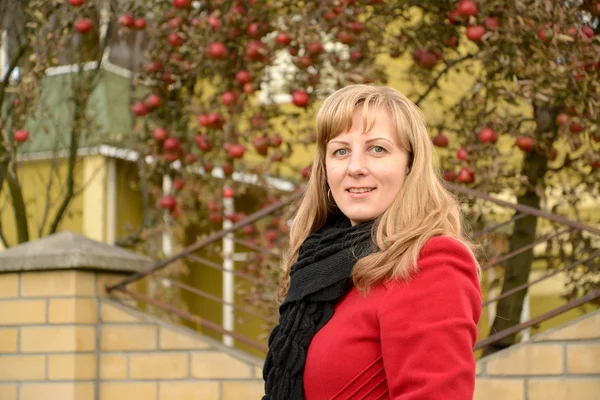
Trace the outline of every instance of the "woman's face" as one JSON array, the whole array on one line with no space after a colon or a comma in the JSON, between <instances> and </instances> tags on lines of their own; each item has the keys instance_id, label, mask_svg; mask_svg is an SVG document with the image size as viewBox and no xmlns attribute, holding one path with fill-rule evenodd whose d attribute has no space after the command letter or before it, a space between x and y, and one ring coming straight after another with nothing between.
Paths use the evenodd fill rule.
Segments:
<instances>
[{"instance_id":1,"label":"woman's face","mask_svg":"<svg viewBox=\"0 0 600 400\"><path fill-rule=\"evenodd\" d=\"M353 113L352 126L349 131L343 132L328 142L325 161L328 183L334 200L341 211L349 218L353 226L358 223L372 220L384 213L390 206L403 186L406 175L409 156L407 152L400 148L390 114L386 109L382 108L375 114L375 122L373 127L368 133L362 133L362 107L358 107Z\"/></svg>"}]
</instances>

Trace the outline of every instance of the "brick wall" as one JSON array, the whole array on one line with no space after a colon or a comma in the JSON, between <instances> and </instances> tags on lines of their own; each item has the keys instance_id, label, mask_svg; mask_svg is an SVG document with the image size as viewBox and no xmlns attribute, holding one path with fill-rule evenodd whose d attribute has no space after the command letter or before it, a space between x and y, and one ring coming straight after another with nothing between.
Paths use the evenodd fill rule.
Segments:
<instances>
[{"instance_id":1,"label":"brick wall","mask_svg":"<svg viewBox=\"0 0 600 400\"><path fill-rule=\"evenodd\" d=\"M68 270L36 272L0 273L0 400L198 400L247 400L260 399L263 389L261 374L262 361L225 347L219 343L186 330L163 323L104 296L105 283L122 279L122 275ZM531 341L492 355L479 362L475 400L565 400L598 400L600 391L600 310L567 325L534 337Z\"/></svg>"},{"instance_id":2,"label":"brick wall","mask_svg":"<svg viewBox=\"0 0 600 400\"><path fill-rule=\"evenodd\" d=\"M572 400L600 400L600 311L596 311L570 323L565 326L534 336L531 341L515 346L485 358L478 363L478 373L475 400Z\"/></svg>"},{"instance_id":3,"label":"brick wall","mask_svg":"<svg viewBox=\"0 0 600 400\"><path fill-rule=\"evenodd\" d=\"M150 400L197 400L260 399L262 391L261 361L227 348L214 341L161 322L105 297L104 287L107 282L123 279L121 275L69 270L59 271L8 273L0 274L0 400Z\"/></svg>"}]
</instances>

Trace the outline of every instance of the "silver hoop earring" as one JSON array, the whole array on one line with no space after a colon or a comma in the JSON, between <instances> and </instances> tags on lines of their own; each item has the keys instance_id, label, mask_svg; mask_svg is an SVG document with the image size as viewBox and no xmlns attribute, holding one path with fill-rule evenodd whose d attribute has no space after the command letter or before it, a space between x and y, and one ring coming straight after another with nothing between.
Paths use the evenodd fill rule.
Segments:
<instances>
[{"instance_id":1,"label":"silver hoop earring","mask_svg":"<svg viewBox=\"0 0 600 400\"><path fill-rule=\"evenodd\" d=\"M336 204L334 199L332 197L331 193L331 189L329 188L327 193L327 197L328 199L332 204Z\"/></svg>"}]
</instances>

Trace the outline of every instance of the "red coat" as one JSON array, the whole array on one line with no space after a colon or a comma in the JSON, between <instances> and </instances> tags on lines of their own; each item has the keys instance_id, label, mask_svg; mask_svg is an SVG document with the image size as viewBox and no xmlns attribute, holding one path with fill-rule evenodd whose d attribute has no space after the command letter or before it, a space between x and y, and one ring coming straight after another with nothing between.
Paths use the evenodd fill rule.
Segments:
<instances>
[{"instance_id":1,"label":"red coat","mask_svg":"<svg viewBox=\"0 0 600 400\"><path fill-rule=\"evenodd\" d=\"M478 276L474 259L462 244L448 237L431 238L421 250L419 261L419 273L409 282L390 282L374 287L366 298L353 288L337 305L334 316L315 336L309 346L304 374L305 400L469 400L473 399L476 365L472 349L475 343L482 303Z\"/></svg>"}]
</instances>

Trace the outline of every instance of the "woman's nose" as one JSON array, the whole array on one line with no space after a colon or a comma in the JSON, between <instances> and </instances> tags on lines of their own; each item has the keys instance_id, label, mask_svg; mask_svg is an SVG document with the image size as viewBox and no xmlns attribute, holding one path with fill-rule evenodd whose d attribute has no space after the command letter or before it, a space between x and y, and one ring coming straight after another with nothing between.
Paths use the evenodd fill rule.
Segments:
<instances>
[{"instance_id":1,"label":"woman's nose","mask_svg":"<svg viewBox=\"0 0 600 400\"><path fill-rule=\"evenodd\" d=\"M348 175L353 176L357 176L366 175L368 171L365 163L364 156L358 152L354 152L351 156L349 160L348 171L347 170Z\"/></svg>"}]
</instances>

